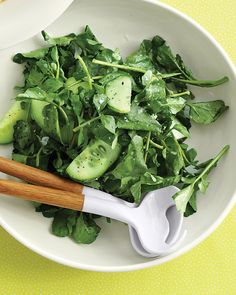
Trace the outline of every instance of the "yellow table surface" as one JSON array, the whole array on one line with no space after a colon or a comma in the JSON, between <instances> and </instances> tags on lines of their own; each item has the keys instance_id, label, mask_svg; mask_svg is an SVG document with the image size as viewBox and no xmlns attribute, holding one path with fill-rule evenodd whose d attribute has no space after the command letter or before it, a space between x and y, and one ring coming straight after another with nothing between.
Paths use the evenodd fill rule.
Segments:
<instances>
[{"instance_id":1,"label":"yellow table surface","mask_svg":"<svg viewBox=\"0 0 236 295\"><path fill-rule=\"evenodd\" d=\"M78 270L60 265L39 256L21 245L2 229L0 229L0 295L87 295L177 295L236 295L236 208L234 208L224 222L211 236L198 246L186 254L174 260L163 265L140 271L125 273L96 273ZM236 42L236 0L165 0L164 2L175 7L191 16L207 29L223 46L229 54L234 62L236 62L236 52L235 48Z\"/></svg>"}]
</instances>

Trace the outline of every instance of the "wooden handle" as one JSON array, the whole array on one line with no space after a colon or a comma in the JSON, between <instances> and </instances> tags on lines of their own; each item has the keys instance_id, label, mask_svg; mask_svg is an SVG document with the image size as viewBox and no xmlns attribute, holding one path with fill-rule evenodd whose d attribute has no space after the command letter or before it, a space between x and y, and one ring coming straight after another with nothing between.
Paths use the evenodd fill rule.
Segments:
<instances>
[{"instance_id":1,"label":"wooden handle","mask_svg":"<svg viewBox=\"0 0 236 295\"><path fill-rule=\"evenodd\" d=\"M54 188L79 194L82 194L83 186L81 184L67 180L61 177L55 175L51 173L43 171L39 169L31 167L21 163L1 157L0 158L0 171L7 174L37 185L41 185L41 186Z\"/></svg>"},{"instance_id":2,"label":"wooden handle","mask_svg":"<svg viewBox=\"0 0 236 295\"><path fill-rule=\"evenodd\" d=\"M37 202L56 206L80 211L82 210L84 202L84 197L82 193L78 193L78 194L71 192L60 190L39 186L29 184L19 183L14 181L6 180L0 180L0 193L12 196L21 198L23 199Z\"/></svg>"}]
</instances>

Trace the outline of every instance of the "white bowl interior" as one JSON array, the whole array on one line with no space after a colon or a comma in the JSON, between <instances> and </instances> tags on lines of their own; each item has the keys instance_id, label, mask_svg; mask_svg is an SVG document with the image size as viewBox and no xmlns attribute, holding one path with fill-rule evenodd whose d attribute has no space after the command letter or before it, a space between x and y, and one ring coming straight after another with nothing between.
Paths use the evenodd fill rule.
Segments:
<instances>
[{"instance_id":1,"label":"white bowl interior","mask_svg":"<svg viewBox=\"0 0 236 295\"><path fill-rule=\"evenodd\" d=\"M5 0L0 5L0 48L6 48L29 38L33 36L39 32L44 28L49 25L57 19L66 9L70 5L73 0L57 0L57 4L55 6L55 1L51 0L43 0L39 1L35 0Z\"/></svg>"},{"instance_id":2,"label":"white bowl interior","mask_svg":"<svg viewBox=\"0 0 236 295\"><path fill-rule=\"evenodd\" d=\"M50 225L51 221L34 212L33 208L29 203L11 198L1 197L0 202L0 220L3 226L19 240L30 248L43 255L62 263L76 267L93 270L108 271L119 271L136 269L159 264L181 254L196 244L211 232L227 213L234 202L233 198L235 191L235 167L233 163L236 150L235 143L234 127L236 123L236 101L234 97L236 92L236 81L233 67L225 54L212 38L189 20L159 2L132 0L77 0L72 5L56 22L47 29L48 33L58 35L74 32L78 32L88 23L96 35L107 47L114 48L119 47L124 56L136 48L143 38L150 38L156 34L165 38L173 49L180 54L196 76L203 79L215 79L225 75L229 76L231 82L215 88L203 89L193 87L192 89L199 100L210 99L223 99L230 107L230 111L215 123L208 126L193 126L191 143L199 152L199 160L205 160L215 155L226 144L230 144L231 150L211 175L211 184L206 194L198 197L198 213L184 220L184 226L188 233L179 250L165 257L154 259L148 259L138 256L130 246L127 226L117 222L108 225L104 220L99 221L102 225L102 231L96 242L91 245L78 245L67 238L58 238L50 234ZM0 116L4 114L10 104L10 100L14 95L13 87L22 80L22 67L13 63L11 59L13 53L35 49L43 44L39 35L12 48L0 52L0 71L1 75L0 96L1 107ZM10 155L10 146L0 146L0 155Z\"/></svg>"}]
</instances>

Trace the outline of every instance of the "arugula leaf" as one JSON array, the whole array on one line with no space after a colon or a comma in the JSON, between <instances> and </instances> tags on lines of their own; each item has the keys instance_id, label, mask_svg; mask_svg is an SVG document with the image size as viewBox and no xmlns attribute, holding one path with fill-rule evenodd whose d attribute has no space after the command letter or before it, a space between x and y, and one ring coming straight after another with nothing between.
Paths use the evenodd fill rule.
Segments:
<instances>
[{"instance_id":1,"label":"arugula leaf","mask_svg":"<svg viewBox=\"0 0 236 295\"><path fill-rule=\"evenodd\" d=\"M189 101L187 105L190 107L190 118L195 122L199 124L209 124L217 120L228 108L222 100L214 100L216 101L202 102L190 103Z\"/></svg>"}]
</instances>

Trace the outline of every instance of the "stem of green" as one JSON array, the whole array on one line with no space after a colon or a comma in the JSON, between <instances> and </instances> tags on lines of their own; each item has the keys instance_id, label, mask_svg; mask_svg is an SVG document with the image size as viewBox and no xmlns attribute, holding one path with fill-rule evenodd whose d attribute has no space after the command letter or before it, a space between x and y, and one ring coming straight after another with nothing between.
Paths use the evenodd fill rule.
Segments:
<instances>
[{"instance_id":1,"label":"stem of green","mask_svg":"<svg viewBox=\"0 0 236 295\"><path fill-rule=\"evenodd\" d=\"M79 61L85 72L87 76L89 85L89 88L92 89L92 83L93 81L90 74L88 69L85 63L81 57L82 56L78 55L76 57Z\"/></svg>"},{"instance_id":2,"label":"stem of green","mask_svg":"<svg viewBox=\"0 0 236 295\"><path fill-rule=\"evenodd\" d=\"M171 94L171 96L172 98L181 96L186 95L190 95L190 91L186 91L184 92Z\"/></svg>"},{"instance_id":3,"label":"stem of green","mask_svg":"<svg viewBox=\"0 0 236 295\"><path fill-rule=\"evenodd\" d=\"M209 164L196 179L193 183L194 186L209 170L220 160L220 159L229 149L229 145L226 145L218 154Z\"/></svg>"},{"instance_id":4,"label":"stem of green","mask_svg":"<svg viewBox=\"0 0 236 295\"><path fill-rule=\"evenodd\" d=\"M61 106L56 105L58 104L53 103L52 104L56 106L61 113L64 119L66 124L70 123L69 122L69 121L68 117L66 113Z\"/></svg>"},{"instance_id":5,"label":"stem of green","mask_svg":"<svg viewBox=\"0 0 236 295\"><path fill-rule=\"evenodd\" d=\"M101 116L97 116L99 117L92 118L91 120L87 121L84 123L78 126L73 129L73 132L76 132L82 128L90 124L95 121L100 119Z\"/></svg>"},{"instance_id":6,"label":"stem of green","mask_svg":"<svg viewBox=\"0 0 236 295\"><path fill-rule=\"evenodd\" d=\"M172 80L188 84L203 87L214 87L222 84L230 80L229 79L229 78L225 76L225 77L222 78L218 80L191 80L181 79L173 77Z\"/></svg>"},{"instance_id":7,"label":"stem of green","mask_svg":"<svg viewBox=\"0 0 236 295\"><path fill-rule=\"evenodd\" d=\"M39 167L39 163L40 165L39 160L40 162L39 158L41 153L43 149L43 146L41 146L37 154L36 155L36 161L35 159L36 163L36 167Z\"/></svg>"},{"instance_id":8,"label":"stem of green","mask_svg":"<svg viewBox=\"0 0 236 295\"><path fill-rule=\"evenodd\" d=\"M158 149L163 150L163 146L160 145L154 142L150 139L150 144Z\"/></svg>"},{"instance_id":9,"label":"stem of green","mask_svg":"<svg viewBox=\"0 0 236 295\"><path fill-rule=\"evenodd\" d=\"M59 78L60 70L60 66L59 61L57 61L57 65L56 78L57 80Z\"/></svg>"},{"instance_id":10,"label":"stem of green","mask_svg":"<svg viewBox=\"0 0 236 295\"><path fill-rule=\"evenodd\" d=\"M161 74L161 76L163 79L167 79L173 77L181 75L181 73L170 73L166 74Z\"/></svg>"},{"instance_id":11,"label":"stem of green","mask_svg":"<svg viewBox=\"0 0 236 295\"><path fill-rule=\"evenodd\" d=\"M103 78L103 76L96 76L92 77L93 80L97 80Z\"/></svg>"},{"instance_id":12,"label":"stem of green","mask_svg":"<svg viewBox=\"0 0 236 295\"><path fill-rule=\"evenodd\" d=\"M71 141L69 145L69 149L73 147L75 142L76 137L76 133L74 133L72 137Z\"/></svg>"},{"instance_id":13,"label":"stem of green","mask_svg":"<svg viewBox=\"0 0 236 295\"><path fill-rule=\"evenodd\" d=\"M132 67L125 65L115 64L102 61L95 59L94 59L91 61L95 64L98 64L104 66L112 67L125 70L134 71L142 73L146 73L146 70L140 68Z\"/></svg>"},{"instance_id":14,"label":"stem of green","mask_svg":"<svg viewBox=\"0 0 236 295\"><path fill-rule=\"evenodd\" d=\"M150 141L151 135L151 131L148 132L147 140L145 148L144 160L146 164L148 152Z\"/></svg>"}]
</instances>

